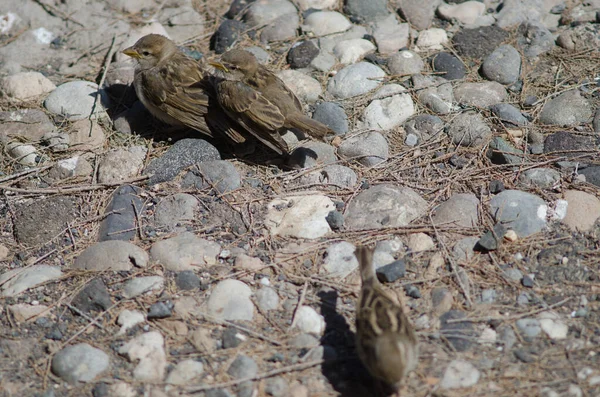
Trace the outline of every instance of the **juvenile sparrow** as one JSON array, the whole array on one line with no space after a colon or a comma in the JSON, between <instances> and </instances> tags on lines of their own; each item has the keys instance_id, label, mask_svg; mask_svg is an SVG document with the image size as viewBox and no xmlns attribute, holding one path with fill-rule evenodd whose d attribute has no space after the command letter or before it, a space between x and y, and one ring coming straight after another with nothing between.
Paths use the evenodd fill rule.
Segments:
<instances>
[{"instance_id":1,"label":"juvenile sparrow","mask_svg":"<svg viewBox=\"0 0 600 397\"><path fill-rule=\"evenodd\" d=\"M375 274L373 263L373 250L366 247L358 247L356 253L359 264L362 286L356 310L356 326L357 330L356 339L358 354L364 364L372 376L397 389L402 381L409 372L416 368L418 361L418 341L414 330L403 310L382 288Z\"/></svg>"},{"instance_id":2,"label":"juvenile sparrow","mask_svg":"<svg viewBox=\"0 0 600 397\"><path fill-rule=\"evenodd\" d=\"M185 126L196 130L206 135L214 137L214 132L221 133L236 143L246 142L242 129L229 119L219 106L214 95L214 89L206 77L206 72L203 64L189 57L179 50L173 41L163 36L155 34L150 34L141 38L132 46L122 51L137 61L134 80L134 88L139 99L155 118L174 126Z\"/></svg>"},{"instance_id":3,"label":"juvenile sparrow","mask_svg":"<svg viewBox=\"0 0 600 397\"><path fill-rule=\"evenodd\" d=\"M281 137L281 132L288 128L295 128L311 136L321 138L333 132L325 125L304 115L301 103L294 93L273 73L258 62L254 55L244 50L234 49L222 55L220 62L210 62L212 66L221 71L222 78L215 81L218 101L225 111L240 124L253 133L256 137L275 150L288 151L287 146Z\"/></svg>"}]
</instances>

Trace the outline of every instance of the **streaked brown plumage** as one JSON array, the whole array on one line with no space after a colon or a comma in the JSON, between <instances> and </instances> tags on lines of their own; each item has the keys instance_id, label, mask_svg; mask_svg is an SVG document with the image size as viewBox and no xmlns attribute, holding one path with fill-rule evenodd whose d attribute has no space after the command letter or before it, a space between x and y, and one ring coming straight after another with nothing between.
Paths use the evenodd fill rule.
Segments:
<instances>
[{"instance_id":1,"label":"streaked brown plumage","mask_svg":"<svg viewBox=\"0 0 600 397\"><path fill-rule=\"evenodd\" d=\"M281 137L281 133L286 129L295 128L311 136L321 138L333 132L325 125L304 115L302 105L294 93L273 73L258 62L254 55L244 50L236 49L226 52L221 58L221 62L210 63L221 71L223 78L216 81L217 98L220 104L227 113L264 143L275 150L279 151L288 152L287 146Z\"/></svg>"},{"instance_id":2,"label":"streaked brown plumage","mask_svg":"<svg viewBox=\"0 0 600 397\"><path fill-rule=\"evenodd\" d=\"M247 141L242 134L243 130L224 113L216 100L212 86L206 77L205 69L203 64L187 56L169 39L163 36L155 34L150 34L141 38L132 46L122 52L135 59L137 63L135 70L134 87L139 99L154 117L168 124L176 126L186 126L212 137L216 134L223 134L235 143L241 143Z\"/></svg>"},{"instance_id":3,"label":"streaked brown plumage","mask_svg":"<svg viewBox=\"0 0 600 397\"><path fill-rule=\"evenodd\" d=\"M418 361L418 341L414 330L401 306L392 299L382 288L376 277L373 262L373 250L366 247L359 247L355 253L359 262L362 285L356 311L356 324L357 332L356 337L358 354L372 376L397 389L408 373L417 367Z\"/></svg>"}]
</instances>

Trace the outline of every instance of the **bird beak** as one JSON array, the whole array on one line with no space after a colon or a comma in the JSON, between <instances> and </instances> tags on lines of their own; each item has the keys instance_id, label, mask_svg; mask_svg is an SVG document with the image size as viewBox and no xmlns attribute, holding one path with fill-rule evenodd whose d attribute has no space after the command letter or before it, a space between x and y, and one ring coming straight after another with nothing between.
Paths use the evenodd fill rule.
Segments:
<instances>
[{"instance_id":1,"label":"bird beak","mask_svg":"<svg viewBox=\"0 0 600 397\"><path fill-rule=\"evenodd\" d=\"M209 64L217 69L227 73L229 72L229 70L226 66L219 62L213 61L211 62L209 62Z\"/></svg>"},{"instance_id":2,"label":"bird beak","mask_svg":"<svg viewBox=\"0 0 600 397\"><path fill-rule=\"evenodd\" d=\"M129 47L122 51L122 53L135 59L140 59L141 57L138 51L132 47Z\"/></svg>"}]
</instances>

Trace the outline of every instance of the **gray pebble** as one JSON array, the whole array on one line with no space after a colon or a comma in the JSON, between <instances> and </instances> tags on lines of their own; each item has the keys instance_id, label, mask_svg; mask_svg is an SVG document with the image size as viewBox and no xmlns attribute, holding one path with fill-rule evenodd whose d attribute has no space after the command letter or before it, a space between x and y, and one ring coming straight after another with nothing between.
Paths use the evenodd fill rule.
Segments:
<instances>
[{"instance_id":1,"label":"gray pebble","mask_svg":"<svg viewBox=\"0 0 600 397\"><path fill-rule=\"evenodd\" d=\"M317 105L313 114L313 119L317 120L326 125L336 133L336 135L345 135L348 131L348 118L343 108L336 103L328 102L324 102Z\"/></svg>"},{"instance_id":2,"label":"gray pebble","mask_svg":"<svg viewBox=\"0 0 600 397\"><path fill-rule=\"evenodd\" d=\"M502 45L489 55L487 56L482 65L482 72L483 76L490 80L498 82L507 85L515 83L520 78L521 64L521 59L520 55L516 49L509 45Z\"/></svg>"}]
</instances>

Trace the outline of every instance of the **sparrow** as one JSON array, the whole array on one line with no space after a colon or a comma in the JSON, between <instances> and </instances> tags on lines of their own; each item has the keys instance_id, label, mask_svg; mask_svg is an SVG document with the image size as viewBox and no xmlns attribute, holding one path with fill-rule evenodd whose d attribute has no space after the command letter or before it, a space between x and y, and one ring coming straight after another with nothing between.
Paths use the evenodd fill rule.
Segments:
<instances>
[{"instance_id":1,"label":"sparrow","mask_svg":"<svg viewBox=\"0 0 600 397\"><path fill-rule=\"evenodd\" d=\"M206 65L186 55L169 38L156 34L150 34L141 38L132 46L123 50L124 54L129 56L135 60L136 64L133 84L138 98L154 117L172 126L183 126L191 128L211 137L215 137L215 132L223 134L235 143L242 143L246 141L243 130L223 112L216 100L214 90L207 77Z\"/></svg>"},{"instance_id":2,"label":"sparrow","mask_svg":"<svg viewBox=\"0 0 600 397\"><path fill-rule=\"evenodd\" d=\"M356 310L356 344L359 357L372 376L397 390L408 373L416 368L418 361L418 342L414 329L404 312L402 307L384 291L376 276L373 261L373 250L366 247L359 247L356 251L362 283L360 294Z\"/></svg>"},{"instance_id":3,"label":"sparrow","mask_svg":"<svg viewBox=\"0 0 600 397\"><path fill-rule=\"evenodd\" d=\"M334 132L323 124L304 115L302 105L296 95L272 72L258 62L254 55L246 51L238 49L232 49L221 56L220 62L208 62L220 72L220 76L214 80L218 102L228 115L253 134L266 145L277 151L288 152L288 146L280 136L286 129L295 128L313 137L323 138Z\"/></svg>"}]
</instances>

